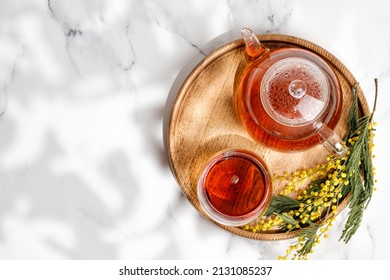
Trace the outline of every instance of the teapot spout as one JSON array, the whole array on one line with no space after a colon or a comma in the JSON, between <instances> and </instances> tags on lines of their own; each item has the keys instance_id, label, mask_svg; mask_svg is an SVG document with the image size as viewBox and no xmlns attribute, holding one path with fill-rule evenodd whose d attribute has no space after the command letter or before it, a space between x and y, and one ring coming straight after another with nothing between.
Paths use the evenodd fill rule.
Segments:
<instances>
[{"instance_id":1,"label":"teapot spout","mask_svg":"<svg viewBox=\"0 0 390 280\"><path fill-rule=\"evenodd\" d=\"M248 56L252 59L258 58L259 57L265 53L266 49L260 42L256 35L254 33L250 28L242 28L241 31L242 38L244 39L245 45L245 51Z\"/></svg>"}]
</instances>

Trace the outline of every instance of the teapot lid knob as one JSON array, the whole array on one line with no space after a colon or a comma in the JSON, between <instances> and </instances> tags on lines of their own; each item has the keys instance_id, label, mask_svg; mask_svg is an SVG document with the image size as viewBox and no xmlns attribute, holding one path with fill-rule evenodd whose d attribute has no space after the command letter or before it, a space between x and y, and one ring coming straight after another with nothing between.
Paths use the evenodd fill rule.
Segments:
<instances>
[{"instance_id":1,"label":"teapot lid knob","mask_svg":"<svg viewBox=\"0 0 390 280\"><path fill-rule=\"evenodd\" d=\"M290 95L296 98L302 98L306 93L307 88L305 82L301 80L297 79L292 81L291 81L288 87L288 92L289 90Z\"/></svg>"}]
</instances>

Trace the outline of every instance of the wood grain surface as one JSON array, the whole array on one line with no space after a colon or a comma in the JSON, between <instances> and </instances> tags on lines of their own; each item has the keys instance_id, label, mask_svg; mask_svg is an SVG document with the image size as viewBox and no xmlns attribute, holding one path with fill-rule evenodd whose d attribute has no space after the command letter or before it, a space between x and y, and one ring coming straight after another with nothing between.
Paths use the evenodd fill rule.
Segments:
<instances>
[{"instance_id":1,"label":"wood grain surface","mask_svg":"<svg viewBox=\"0 0 390 280\"><path fill-rule=\"evenodd\" d=\"M202 60L192 71L185 80L177 94L171 113L167 133L167 150L172 172L183 192L200 213L207 218L200 207L196 192L198 178L208 159L217 152L224 149L233 148L246 149L255 153L265 161L271 175L314 166L325 161L328 153L321 144L305 151L289 153L268 148L264 145L253 140L242 125L235 111L233 103L233 96L237 79L236 75L237 71L242 65L244 54L244 40L235 40L217 49ZM257 35L261 42L271 49L282 47L295 47L307 49L322 57L332 68L339 79L343 94L343 108L340 120L335 129L338 135L343 136L346 131L347 117L352 99L352 93L351 89L357 82L348 69L335 57L324 49L308 41L294 37L276 34ZM290 238L296 236L297 231L288 233L282 232L265 232L255 233L243 230L237 227L218 225L223 228L238 235L259 240L278 240ZM362 91L359 87L359 102L361 113L365 115L369 114L369 109ZM277 194L282 186L273 184L273 193ZM346 206L347 200L339 205L339 212Z\"/></svg>"}]
</instances>

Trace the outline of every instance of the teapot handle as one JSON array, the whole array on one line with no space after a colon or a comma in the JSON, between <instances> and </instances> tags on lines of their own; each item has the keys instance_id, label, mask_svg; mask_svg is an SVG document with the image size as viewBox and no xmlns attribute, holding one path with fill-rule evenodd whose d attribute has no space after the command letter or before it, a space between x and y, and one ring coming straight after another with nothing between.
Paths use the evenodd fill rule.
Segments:
<instances>
[{"instance_id":1,"label":"teapot handle","mask_svg":"<svg viewBox=\"0 0 390 280\"><path fill-rule=\"evenodd\" d=\"M325 124L321 124L317 132L319 135L324 141L322 144L331 154L341 157L345 155L346 154L348 149L346 146L337 134Z\"/></svg>"}]
</instances>

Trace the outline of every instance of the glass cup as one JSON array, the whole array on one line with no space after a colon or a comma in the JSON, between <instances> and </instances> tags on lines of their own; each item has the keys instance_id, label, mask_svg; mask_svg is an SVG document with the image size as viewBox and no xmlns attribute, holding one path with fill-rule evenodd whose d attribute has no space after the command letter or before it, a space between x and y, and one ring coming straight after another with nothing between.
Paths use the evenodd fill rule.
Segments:
<instances>
[{"instance_id":1,"label":"glass cup","mask_svg":"<svg viewBox=\"0 0 390 280\"><path fill-rule=\"evenodd\" d=\"M262 214L268 205L272 192L272 186L270 176L267 168L264 162L256 155L250 151L239 149L228 149L220 152L211 157L200 176L198 181L197 192L201 207L210 218L218 223L229 226L241 226L252 222Z\"/></svg>"}]
</instances>

